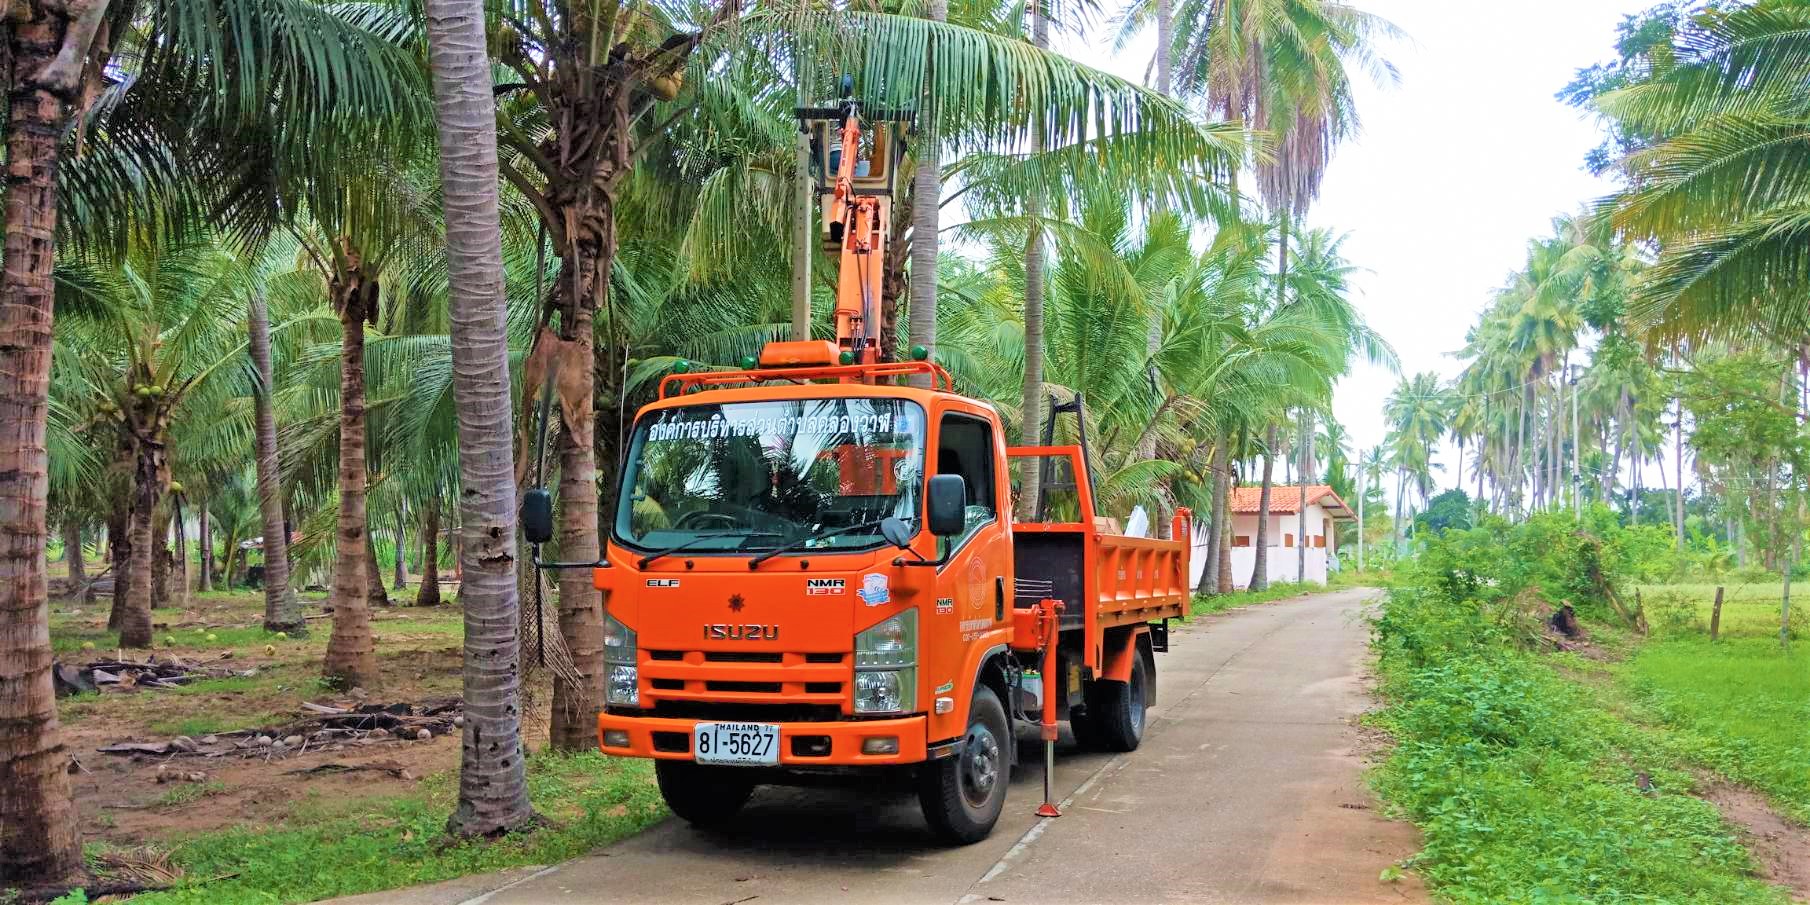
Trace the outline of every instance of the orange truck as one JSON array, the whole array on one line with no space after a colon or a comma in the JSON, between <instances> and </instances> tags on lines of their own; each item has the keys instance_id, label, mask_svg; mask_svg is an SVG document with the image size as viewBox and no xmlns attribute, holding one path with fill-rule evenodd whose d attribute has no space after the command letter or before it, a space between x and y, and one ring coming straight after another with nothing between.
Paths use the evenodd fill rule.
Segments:
<instances>
[{"instance_id":1,"label":"orange truck","mask_svg":"<svg viewBox=\"0 0 1810 905\"><path fill-rule=\"evenodd\" d=\"M735 814L759 784L796 782L819 775L883 770L910 775L932 830L952 842L975 842L990 833L1005 803L1021 728L1039 727L1048 760L1061 719L1085 748L1126 751L1138 747L1155 689L1155 653L1166 649L1167 620L1187 613L1189 515L1177 513L1169 540L1119 536L1096 515L1082 446L1007 447L1005 427L991 404L956 393L949 373L927 360L880 361L867 281L845 279L838 297L837 340L772 343L742 368L674 373L634 421L602 559L592 565L595 585L606 593L604 710L597 719L600 748L608 755L654 759L660 790L674 813L696 824L715 824ZM877 273L885 245L886 195L854 193L860 119L852 100L839 108L843 157L823 155L837 185L825 193L845 274ZM536 546L551 537L550 496L537 488L524 495L524 534ZM1039 469L1038 518L1016 521L1013 473Z\"/></svg>"}]
</instances>

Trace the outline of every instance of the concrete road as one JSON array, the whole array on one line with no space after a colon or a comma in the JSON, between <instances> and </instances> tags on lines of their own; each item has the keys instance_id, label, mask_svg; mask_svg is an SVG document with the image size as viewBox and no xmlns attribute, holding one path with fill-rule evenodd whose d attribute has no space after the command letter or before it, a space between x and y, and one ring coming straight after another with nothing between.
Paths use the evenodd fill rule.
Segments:
<instances>
[{"instance_id":1,"label":"concrete road","mask_svg":"<svg viewBox=\"0 0 1810 905\"><path fill-rule=\"evenodd\" d=\"M1312 595L1206 618L1172 632L1170 653L1158 656L1158 696L1141 750L1117 756L1059 752L1056 787L1065 816L1048 821L1033 817L1043 777L1035 739L1027 738L1004 816L992 838L971 846L946 849L932 840L908 791L763 788L731 828L707 834L675 820L587 857L547 868L474 877L435 886L340 900L340 905L524 905L544 903L917 903L1004 902L1400 903L1426 900L1412 879L1384 884L1378 873L1418 849L1414 829L1379 818L1364 786L1355 717L1370 705L1363 680L1367 628L1361 616L1368 591L1345 591Z\"/></svg>"}]
</instances>

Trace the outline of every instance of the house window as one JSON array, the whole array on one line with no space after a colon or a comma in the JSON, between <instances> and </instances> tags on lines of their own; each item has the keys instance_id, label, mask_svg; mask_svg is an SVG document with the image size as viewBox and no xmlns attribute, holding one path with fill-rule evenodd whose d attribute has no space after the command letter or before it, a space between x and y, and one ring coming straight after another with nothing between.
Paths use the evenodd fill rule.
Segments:
<instances>
[{"instance_id":1,"label":"house window","mask_svg":"<svg viewBox=\"0 0 1810 905\"><path fill-rule=\"evenodd\" d=\"M1325 546L1325 539L1324 535L1312 537L1313 547L1323 549Z\"/></svg>"},{"instance_id":2,"label":"house window","mask_svg":"<svg viewBox=\"0 0 1810 905\"><path fill-rule=\"evenodd\" d=\"M1283 546L1286 548L1292 548L1294 545L1294 538L1292 534L1284 534L1284 541Z\"/></svg>"},{"instance_id":3,"label":"house window","mask_svg":"<svg viewBox=\"0 0 1810 905\"><path fill-rule=\"evenodd\" d=\"M1251 536L1235 535L1233 542L1233 547L1251 547Z\"/></svg>"}]
</instances>

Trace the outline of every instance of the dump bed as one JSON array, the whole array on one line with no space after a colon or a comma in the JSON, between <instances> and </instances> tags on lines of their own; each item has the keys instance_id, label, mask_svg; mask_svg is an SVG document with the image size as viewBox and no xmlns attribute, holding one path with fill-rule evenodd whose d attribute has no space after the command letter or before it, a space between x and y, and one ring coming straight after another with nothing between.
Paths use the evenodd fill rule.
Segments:
<instances>
[{"instance_id":1,"label":"dump bed","mask_svg":"<svg viewBox=\"0 0 1810 905\"><path fill-rule=\"evenodd\" d=\"M1191 519L1187 509L1176 512L1169 540L1117 534L1117 526L1096 515L1082 447L1076 446L1011 447L1007 454L1015 460L1034 460L1044 477L1042 517L1013 523L1016 607L1029 608L1045 597L1063 601L1062 630L1084 631L1088 665L1097 668L1100 643L1108 629L1186 616L1190 602L1189 565Z\"/></svg>"}]
</instances>

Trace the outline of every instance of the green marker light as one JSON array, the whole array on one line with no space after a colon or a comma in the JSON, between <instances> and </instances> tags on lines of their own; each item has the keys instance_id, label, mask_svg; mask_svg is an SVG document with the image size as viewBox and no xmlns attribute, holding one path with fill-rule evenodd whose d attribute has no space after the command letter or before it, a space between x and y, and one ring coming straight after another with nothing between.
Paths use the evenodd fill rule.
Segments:
<instances>
[{"instance_id":1,"label":"green marker light","mask_svg":"<svg viewBox=\"0 0 1810 905\"><path fill-rule=\"evenodd\" d=\"M751 355L745 355L740 360L740 367L744 370L751 370L756 368L758 362L755 356Z\"/></svg>"},{"instance_id":2,"label":"green marker light","mask_svg":"<svg viewBox=\"0 0 1810 905\"><path fill-rule=\"evenodd\" d=\"M929 355L929 351L924 345L913 345L910 350L910 356L913 361L924 361L928 359Z\"/></svg>"},{"instance_id":3,"label":"green marker light","mask_svg":"<svg viewBox=\"0 0 1810 905\"><path fill-rule=\"evenodd\" d=\"M855 354L851 351L844 350L840 353L839 360L840 364L845 365L851 365L855 363Z\"/></svg>"}]
</instances>

